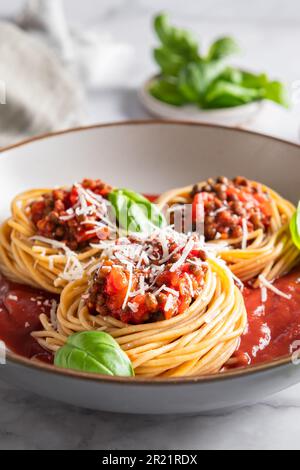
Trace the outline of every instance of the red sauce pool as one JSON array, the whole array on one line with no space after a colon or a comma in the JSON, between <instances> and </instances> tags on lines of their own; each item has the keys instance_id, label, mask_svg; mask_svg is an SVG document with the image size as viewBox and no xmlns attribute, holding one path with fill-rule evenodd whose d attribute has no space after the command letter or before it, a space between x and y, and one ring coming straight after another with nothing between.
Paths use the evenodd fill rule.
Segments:
<instances>
[{"instance_id":1,"label":"red sauce pool","mask_svg":"<svg viewBox=\"0 0 300 470\"><path fill-rule=\"evenodd\" d=\"M244 295L248 316L248 327L241 339L240 347L235 354L239 366L264 363L291 353L291 347L294 341L300 340L300 268L298 270L276 281L274 285L283 292L291 294L291 300L285 299L268 290L268 297L266 303L262 303L260 289L245 288ZM6 344L9 349L25 357L38 359L48 363L53 361L52 355L43 350L31 336L31 332L41 328L39 318L40 312L50 315L51 303L53 299L58 300L53 295L34 289L9 282L0 276L0 337Z\"/></svg>"},{"instance_id":2,"label":"red sauce pool","mask_svg":"<svg viewBox=\"0 0 300 470\"><path fill-rule=\"evenodd\" d=\"M150 194L145 194L144 197L145 197L151 202L155 202L158 198L159 196L158 195Z\"/></svg>"},{"instance_id":3,"label":"red sauce pool","mask_svg":"<svg viewBox=\"0 0 300 470\"><path fill-rule=\"evenodd\" d=\"M262 303L260 289L251 289L245 288L244 293L245 302L248 316L248 325L246 331L242 337L239 349L235 354L239 361L239 365L256 364L267 362L294 352L293 347L294 342L300 340L300 269L297 270L277 280L274 285L281 291L292 296L290 300L281 297L269 290L266 303Z\"/></svg>"},{"instance_id":4,"label":"red sauce pool","mask_svg":"<svg viewBox=\"0 0 300 470\"><path fill-rule=\"evenodd\" d=\"M52 295L39 290L9 282L0 276L0 337L5 343L8 348L14 352L28 358L34 358L49 363L53 363L52 355L45 351L31 336L31 332L39 330L41 326L39 319L39 314L44 313L49 316L53 299L58 300Z\"/></svg>"}]
</instances>

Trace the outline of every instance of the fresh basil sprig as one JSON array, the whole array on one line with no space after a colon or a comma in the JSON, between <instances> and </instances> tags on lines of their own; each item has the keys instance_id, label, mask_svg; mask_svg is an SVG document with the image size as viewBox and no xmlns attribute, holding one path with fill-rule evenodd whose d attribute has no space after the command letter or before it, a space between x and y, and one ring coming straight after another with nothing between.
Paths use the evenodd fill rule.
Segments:
<instances>
[{"instance_id":1,"label":"fresh basil sprig","mask_svg":"<svg viewBox=\"0 0 300 470\"><path fill-rule=\"evenodd\" d=\"M190 32L170 25L167 14L158 14L154 20L154 29L160 42L160 46L154 49L154 58L160 68L160 75L151 82L149 92L157 99L172 105L182 106L191 102L204 109L211 109L232 107L263 99L268 99L286 107L289 106L286 89L282 83L269 80L266 74L255 74L235 68L226 66L226 60L231 56L239 52L239 46L232 37L223 37L219 38L211 44L206 55L200 54L199 46L196 39Z\"/></svg>"},{"instance_id":2,"label":"fresh basil sprig","mask_svg":"<svg viewBox=\"0 0 300 470\"><path fill-rule=\"evenodd\" d=\"M290 223L290 230L292 238L292 240L295 246L300 250L300 201L297 208L297 210L293 216Z\"/></svg>"},{"instance_id":3,"label":"fresh basil sprig","mask_svg":"<svg viewBox=\"0 0 300 470\"><path fill-rule=\"evenodd\" d=\"M176 106L181 106L187 103L187 100L179 89L178 84L178 80L171 77L161 77L161 78L153 81L151 85L151 94L160 101L164 101L165 103L170 104Z\"/></svg>"},{"instance_id":4,"label":"fresh basil sprig","mask_svg":"<svg viewBox=\"0 0 300 470\"><path fill-rule=\"evenodd\" d=\"M190 63L180 71L178 82L178 88L185 100L192 103L196 103L201 106L203 106L205 102L207 93L210 86L224 69L224 65L223 62L217 61L212 61L210 62Z\"/></svg>"},{"instance_id":5,"label":"fresh basil sprig","mask_svg":"<svg viewBox=\"0 0 300 470\"><path fill-rule=\"evenodd\" d=\"M234 39L230 37L223 37L218 39L214 42L210 46L207 58L207 61L213 61L223 59L240 52L240 49L238 45Z\"/></svg>"},{"instance_id":6,"label":"fresh basil sprig","mask_svg":"<svg viewBox=\"0 0 300 470\"><path fill-rule=\"evenodd\" d=\"M131 362L126 354L120 347L118 343L108 333L97 331L85 331L69 336L67 343L56 352L54 363L58 367L113 376L135 376Z\"/></svg>"},{"instance_id":7,"label":"fresh basil sprig","mask_svg":"<svg viewBox=\"0 0 300 470\"><path fill-rule=\"evenodd\" d=\"M197 60L198 56L198 44L196 39L191 32L171 26L169 22L168 16L164 14L159 14L154 19L154 28L157 35L161 42L163 47L172 54L178 55L181 59L186 61Z\"/></svg>"},{"instance_id":8,"label":"fresh basil sprig","mask_svg":"<svg viewBox=\"0 0 300 470\"><path fill-rule=\"evenodd\" d=\"M162 227L167 224L163 215L156 205L151 203L148 199L136 192L126 189L116 189L109 194L109 199L115 211L117 220L120 226L127 231L136 233L139 232L152 232L157 227Z\"/></svg>"},{"instance_id":9,"label":"fresh basil sprig","mask_svg":"<svg viewBox=\"0 0 300 470\"><path fill-rule=\"evenodd\" d=\"M246 104L258 99L263 98L263 91L259 89L245 88L240 85L221 80L218 80L211 85L207 91L207 93L204 98L203 107L208 109L223 108L232 106L236 106Z\"/></svg>"}]
</instances>

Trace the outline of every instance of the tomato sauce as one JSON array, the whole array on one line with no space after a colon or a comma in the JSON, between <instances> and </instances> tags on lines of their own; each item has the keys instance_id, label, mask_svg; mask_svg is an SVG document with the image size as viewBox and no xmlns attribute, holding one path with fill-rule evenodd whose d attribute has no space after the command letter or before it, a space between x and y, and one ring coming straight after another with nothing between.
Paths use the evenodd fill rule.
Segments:
<instances>
[{"instance_id":1,"label":"tomato sauce","mask_svg":"<svg viewBox=\"0 0 300 470\"><path fill-rule=\"evenodd\" d=\"M153 203L157 200L159 196L158 195L150 194L144 194L144 198L145 196L149 201Z\"/></svg>"},{"instance_id":2,"label":"tomato sauce","mask_svg":"<svg viewBox=\"0 0 300 470\"><path fill-rule=\"evenodd\" d=\"M4 341L8 349L27 358L34 358L48 363L52 363L52 355L47 352L32 338L31 333L41 328L41 324L39 318L39 314L44 313L49 316L53 299L57 300L54 295L48 294L39 290L9 282L0 276L0 339Z\"/></svg>"},{"instance_id":3,"label":"tomato sauce","mask_svg":"<svg viewBox=\"0 0 300 470\"><path fill-rule=\"evenodd\" d=\"M241 340L241 344L235 355L239 366L264 363L289 354L293 351L293 342L300 339L300 268L292 273L283 277L273 284L283 292L292 295L290 300L281 297L269 290L267 301L262 303L260 289L244 288L244 295L248 316L248 326ZM38 317L42 312L49 316L52 300L58 300L55 296L29 287L16 284L7 281L0 275L0 337L6 344L9 349L23 356L40 360L49 363L53 361L52 355L43 350L31 336L31 332L42 328Z\"/></svg>"},{"instance_id":4,"label":"tomato sauce","mask_svg":"<svg viewBox=\"0 0 300 470\"><path fill-rule=\"evenodd\" d=\"M245 302L248 316L248 325L246 331L242 337L239 349L235 354L239 361L239 365L256 364L267 362L292 353L297 345L293 342L300 340L300 269L297 270L275 281L274 285L282 292L291 295L291 299L286 299L268 290L267 302L263 303L261 299L261 290L245 288L244 293Z\"/></svg>"}]
</instances>

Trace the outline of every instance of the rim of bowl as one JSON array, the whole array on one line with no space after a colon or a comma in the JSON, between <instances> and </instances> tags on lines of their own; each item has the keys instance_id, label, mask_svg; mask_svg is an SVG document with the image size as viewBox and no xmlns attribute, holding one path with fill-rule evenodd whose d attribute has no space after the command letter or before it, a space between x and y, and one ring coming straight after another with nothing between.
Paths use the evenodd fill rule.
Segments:
<instances>
[{"instance_id":1,"label":"rim of bowl","mask_svg":"<svg viewBox=\"0 0 300 470\"><path fill-rule=\"evenodd\" d=\"M250 366L221 373L204 376L202 375L191 377L161 378L123 377L116 377L59 368L53 365L31 360L13 352L7 351L7 364L11 363L57 375L64 376L75 379L84 379L92 381L123 384L130 385L166 385L204 383L222 381L272 370L291 363L291 356L288 355L275 360L258 365ZM194 127L204 127L222 130L228 132L236 132L251 135L287 145L296 148L300 150L300 144L252 131L216 124L204 123L192 121L149 119L145 120L130 120L118 121L110 123L96 124L72 128L55 132L46 133L26 139L11 145L0 148L0 154L26 145L53 137L61 136L68 134L102 128L134 126L145 125L168 125Z\"/></svg>"}]
</instances>

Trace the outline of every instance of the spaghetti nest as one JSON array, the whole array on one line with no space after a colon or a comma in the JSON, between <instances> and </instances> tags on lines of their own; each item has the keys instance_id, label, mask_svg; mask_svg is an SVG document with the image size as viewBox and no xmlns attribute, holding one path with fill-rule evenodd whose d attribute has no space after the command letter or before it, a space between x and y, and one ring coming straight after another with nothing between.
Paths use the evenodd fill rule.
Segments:
<instances>
[{"instance_id":1,"label":"spaghetti nest","mask_svg":"<svg viewBox=\"0 0 300 470\"><path fill-rule=\"evenodd\" d=\"M194 376L200 374L212 374L220 371L238 347L240 338L245 328L247 320L246 312L242 295L240 291L235 285L231 272L222 261L213 258L207 260L204 282L201 291L186 310L170 318L148 323L134 325L123 322L111 315L104 316L90 311L87 300L90 291L90 287L86 278L69 284L63 291L55 322L48 319L47 315L41 315L40 319L43 327L41 331L32 334L43 348L54 352L64 345L69 335L77 332L93 330L102 330L113 336L130 358L137 376L148 377L165 377Z\"/></svg>"},{"instance_id":2,"label":"spaghetti nest","mask_svg":"<svg viewBox=\"0 0 300 470\"><path fill-rule=\"evenodd\" d=\"M59 294L68 282L81 278L84 274L84 266L89 263L100 250L90 245L90 233L99 242L97 231L105 229L105 237L107 237L108 227L100 222L91 213L91 208L99 209L101 196L93 193L85 187L88 183L78 185L71 190L59 189L40 189L30 190L19 195L13 200L11 207L11 217L3 223L0 229L0 270L10 280L42 289ZM73 207L70 201L65 208L65 199L75 196ZM78 243L78 227L88 228L85 232L80 232L80 243ZM45 217L45 209L51 204L51 211ZM78 219L85 223L87 218L87 225L79 225ZM46 231L51 229L57 231L48 235ZM72 239L72 229L77 238ZM59 212L57 207L64 208ZM44 232L37 228L43 227ZM56 234L62 235L56 238ZM85 209L87 215L83 214ZM90 202L86 201L86 196ZM86 240L82 237L86 235Z\"/></svg>"},{"instance_id":3,"label":"spaghetti nest","mask_svg":"<svg viewBox=\"0 0 300 470\"><path fill-rule=\"evenodd\" d=\"M273 280L290 271L299 261L299 252L293 243L290 235L289 224L295 210L295 206L265 185L239 177L231 181L224 177L214 180L210 179L195 185L171 190L163 194L157 201L159 208L176 207L186 204L193 204L193 215L197 209L197 202L201 203L203 212L205 239L217 247L219 255L227 264L235 275L242 281L253 281L255 287L259 286L262 279ZM255 198L253 204L250 197L250 207L248 197L252 190ZM245 216L240 216L244 211Z\"/></svg>"}]
</instances>

